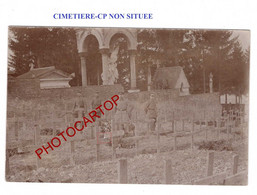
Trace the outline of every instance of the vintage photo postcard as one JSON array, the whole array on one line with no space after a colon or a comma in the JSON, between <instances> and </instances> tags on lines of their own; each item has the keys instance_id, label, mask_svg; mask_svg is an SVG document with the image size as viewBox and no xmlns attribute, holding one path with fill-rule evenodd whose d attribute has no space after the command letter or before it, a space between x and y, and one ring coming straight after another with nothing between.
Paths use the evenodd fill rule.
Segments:
<instances>
[{"instance_id":1,"label":"vintage photo postcard","mask_svg":"<svg viewBox=\"0 0 257 195\"><path fill-rule=\"evenodd\" d=\"M169 29L133 28L38 27L9 26L8 61L8 86L6 144L6 181L13 182L99 183L148 184L226 185L248 185L248 146L250 30Z\"/></svg>"}]
</instances>

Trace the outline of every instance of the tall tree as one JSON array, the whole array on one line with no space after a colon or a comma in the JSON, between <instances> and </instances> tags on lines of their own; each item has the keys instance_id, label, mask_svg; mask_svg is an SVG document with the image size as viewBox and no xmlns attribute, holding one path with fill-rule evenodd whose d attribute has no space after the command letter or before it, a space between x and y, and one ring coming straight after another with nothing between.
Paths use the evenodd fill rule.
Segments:
<instances>
[{"instance_id":1,"label":"tall tree","mask_svg":"<svg viewBox=\"0 0 257 195\"><path fill-rule=\"evenodd\" d=\"M233 46L231 53L226 69L223 74L228 73L223 78L223 83L225 91L232 92L237 94L240 95L244 93L247 93L248 89L249 75L249 55L248 51L244 52L242 49L241 45L237 40Z\"/></svg>"},{"instance_id":2,"label":"tall tree","mask_svg":"<svg viewBox=\"0 0 257 195\"><path fill-rule=\"evenodd\" d=\"M244 65L245 65L243 74L244 76L243 89L243 93L245 94L249 93L249 79L250 71L249 73L250 69L250 47L249 47L245 50L244 54L244 58L245 62Z\"/></svg>"},{"instance_id":3,"label":"tall tree","mask_svg":"<svg viewBox=\"0 0 257 195\"><path fill-rule=\"evenodd\" d=\"M24 73L28 71L30 67L29 66L32 62L37 68L41 67L54 66L57 68L69 73L76 72L78 76L78 68L79 60L76 45L76 37L75 30L71 28L58 28L24 27L10 27L11 35L9 43L9 47L13 54L10 58L9 65L15 67L15 75L19 75Z\"/></svg>"},{"instance_id":4,"label":"tall tree","mask_svg":"<svg viewBox=\"0 0 257 195\"><path fill-rule=\"evenodd\" d=\"M149 74L153 76L155 69L159 66L182 66L190 84L190 89L191 93L199 93L208 92L208 88L209 75L212 71L214 84L214 91L223 91L235 89L241 93L248 91L249 63L249 49L244 53L242 50L237 37L232 38L232 31L208 30L174 30L152 29L138 29L138 43L136 61L137 81L137 85L142 91L147 89L147 81ZM26 28L10 27L9 47L13 54L9 56L9 65L15 68L17 75L23 74L29 70L29 64L33 63L37 67L54 66L57 68L69 73L76 72L77 84L80 84L81 77L79 67L79 59L77 51L75 30L71 28L34 28L30 27ZM121 83L125 89L129 89L130 83L130 67L129 52L127 48L127 43L125 38L121 36L116 42L119 46L118 61L117 60L119 76L118 84ZM98 63L96 59L100 60L100 57L92 57L92 60Z\"/></svg>"},{"instance_id":5,"label":"tall tree","mask_svg":"<svg viewBox=\"0 0 257 195\"><path fill-rule=\"evenodd\" d=\"M189 30L165 30L161 29L163 30L158 30L156 31L158 43L159 41L161 49L162 53L160 61L161 59L162 66L180 66L184 63L181 62L184 60L184 52L188 49L189 43L185 38L186 32L187 34Z\"/></svg>"},{"instance_id":6,"label":"tall tree","mask_svg":"<svg viewBox=\"0 0 257 195\"><path fill-rule=\"evenodd\" d=\"M163 49L158 38L158 36L155 29L142 29L138 31L138 39L137 56L136 60L137 70L137 80L138 85L141 90L147 90L149 76L152 77L155 71L156 67L160 64L161 64L161 60L163 57Z\"/></svg>"},{"instance_id":7,"label":"tall tree","mask_svg":"<svg viewBox=\"0 0 257 195\"><path fill-rule=\"evenodd\" d=\"M161 53L160 44L157 38L156 30L152 29L139 29L137 38L138 42L136 60L137 83L138 88L141 90L147 90L147 80L149 70L153 72L156 67L156 65L161 57ZM130 87L130 67L129 52L127 48L126 38L122 37L118 39L116 44L119 44L119 51L118 55L117 66L119 74L119 78L118 82L121 83L127 91Z\"/></svg>"},{"instance_id":8,"label":"tall tree","mask_svg":"<svg viewBox=\"0 0 257 195\"><path fill-rule=\"evenodd\" d=\"M222 73L227 73L223 67L227 63L230 57L231 51L235 42L236 38L231 38L232 33L231 31L203 30L193 30L186 33L185 38L188 41L189 45L183 55L185 56L185 71L188 77L189 81L191 85L191 93L204 93L209 91L209 76L211 72L214 77L214 91L220 91L223 76Z\"/></svg>"}]
</instances>

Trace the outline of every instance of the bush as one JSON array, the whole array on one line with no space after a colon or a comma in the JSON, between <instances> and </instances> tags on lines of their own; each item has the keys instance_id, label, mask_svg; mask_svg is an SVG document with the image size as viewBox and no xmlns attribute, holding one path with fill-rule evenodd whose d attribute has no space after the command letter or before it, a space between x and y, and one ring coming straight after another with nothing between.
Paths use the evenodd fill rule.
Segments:
<instances>
[{"instance_id":1,"label":"bush","mask_svg":"<svg viewBox=\"0 0 257 195\"><path fill-rule=\"evenodd\" d=\"M224 140L220 140L218 141L205 141L201 142L198 146L198 149L203 150L207 150L224 151L232 151L233 149L231 143L231 142Z\"/></svg>"}]
</instances>

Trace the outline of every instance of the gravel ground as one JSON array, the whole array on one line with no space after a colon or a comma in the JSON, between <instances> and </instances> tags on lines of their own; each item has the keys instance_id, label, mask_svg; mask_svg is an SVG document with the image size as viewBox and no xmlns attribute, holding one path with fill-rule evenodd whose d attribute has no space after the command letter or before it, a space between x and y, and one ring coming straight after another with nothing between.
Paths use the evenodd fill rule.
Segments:
<instances>
[{"instance_id":1,"label":"gravel ground","mask_svg":"<svg viewBox=\"0 0 257 195\"><path fill-rule=\"evenodd\" d=\"M205 139L205 133L203 132L194 137L195 144L193 150L190 149L190 143L191 137L178 137L178 150L173 151L174 139L170 136L161 136L161 154L156 153L157 140L154 134L140 141L139 147L141 153L135 157L136 148L132 148L128 149L124 148L117 149L117 159L112 160L112 152L111 147L104 145L100 145L100 153L101 161L96 163L95 154L96 146L91 144L87 141L76 142L76 150L74 157L75 165L70 165L70 144L67 142L54 151L51 151L48 155L44 155L42 160L39 161L41 166L37 171L36 166L36 156L33 152L24 154L15 155L10 157L10 174L6 177L7 181L26 182L65 182L88 183L118 183L118 158L128 158L128 183L143 184L160 184L164 183L164 163L166 159L171 159L172 163L172 184L190 184L194 180L200 179L206 177L206 170L207 154L209 151L198 149L197 145ZM239 134L234 136L236 137L231 136L232 140L232 151L215 151L214 168L214 175L226 171L229 176L232 172L233 155L239 154L239 164L238 171L247 170L248 160L248 145L247 138L242 140ZM208 140L216 140L217 132L208 132ZM220 133L220 139L228 138L226 133Z\"/></svg>"}]
</instances>

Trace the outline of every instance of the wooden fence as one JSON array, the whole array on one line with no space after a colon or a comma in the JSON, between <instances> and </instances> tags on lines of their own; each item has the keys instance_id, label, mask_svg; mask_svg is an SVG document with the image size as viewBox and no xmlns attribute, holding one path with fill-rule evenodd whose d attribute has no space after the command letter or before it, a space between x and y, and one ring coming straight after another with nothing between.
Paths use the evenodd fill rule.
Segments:
<instances>
[{"instance_id":1,"label":"wooden fence","mask_svg":"<svg viewBox=\"0 0 257 195\"><path fill-rule=\"evenodd\" d=\"M140 135L140 130L138 126L139 123L148 123L144 121L133 121L135 126L134 133L135 135L132 137L123 137L123 132L116 128L120 122L111 119L111 138L112 156L111 154L113 160L117 158L117 145L115 142L116 138L120 138L124 141L129 140L133 143L136 151L134 155L139 155L143 148L141 148L141 140L149 138L149 135L156 137L156 151L159 155L161 152L161 137L165 136L173 139L173 149L174 151L179 149L178 141L183 138L188 137L190 141L189 140L190 147L193 151L195 144L195 139L200 133L204 132L205 135L203 141L208 141L208 133L216 131L216 140L219 140L221 132L225 132L227 140L231 139L231 134L235 140L235 131L239 132L239 135L243 135L242 128L238 127L237 123L242 122L242 115L235 114L231 113L222 117L215 118L211 121L207 121L206 117L201 120L196 120L193 115L191 120L187 119L175 120L174 113L171 119L171 128L167 130L162 130L161 125L163 124L158 119L156 125L156 129L153 133L148 127L145 133L148 135ZM27 148L27 150L34 153L34 149L33 151L32 148L41 147L42 142L40 133L41 129L41 123L37 123L39 120L35 120L33 126L34 126L33 139L31 140L19 140L17 130L18 132L19 127L25 128L28 126L25 120L21 117L15 117L8 120L8 123L11 122L19 125L15 129L15 141L10 143L7 139L6 156L6 173L9 173L9 158L10 154L13 150L17 150ZM102 161L100 154L101 147L97 139L99 127L94 125L89 128L89 138L81 137L80 141L85 139L89 139L89 143L95 145L95 161ZM71 165L75 165L74 154L76 151L76 143L77 139L69 142L70 146L70 154L69 156ZM41 160L37 159L36 165L38 169L41 165ZM72 122L65 116L65 125ZM177 132L177 124L181 124L181 128ZM80 113L75 120L77 120L83 117ZM185 124L191 128L185 130ZM51 139L53 135L50 135L49 138ZM167 169L170 167L168 162ZM53 124L53 120L49 122ZM34 115L35 119L38 118ZM53 130L53 134L55 133Z\"/></svg>"},{"instance_id":2,"label":"wooden fence","mask_svg":"<svg viewBox=\"0 0 257 195\"><path fill-rule=\"evenodd\" d=\"M239 185L239 184L243 185L247 185L247 177L248 173L247 170L239 172L238 171L238 162L239 156L237 155L233 156L232 174L226 171L215 175L213 174L214 166L214 159L215 153L213 152L209 152L207 158L206 173L206 177L200 179L194 180L192 180L191 184L194 185ZM120 159L118 163L118 183L120 183L124 184L129 183L128 178L128 166L127 159ZM175 183L174 181L174 177L172 172L172 168L174 168L172 164L172 159L168 159L164 161L164 162L163 184L170 184Z\"/></svg>"}]
</instances>

